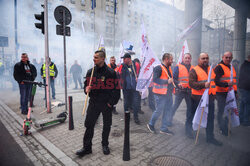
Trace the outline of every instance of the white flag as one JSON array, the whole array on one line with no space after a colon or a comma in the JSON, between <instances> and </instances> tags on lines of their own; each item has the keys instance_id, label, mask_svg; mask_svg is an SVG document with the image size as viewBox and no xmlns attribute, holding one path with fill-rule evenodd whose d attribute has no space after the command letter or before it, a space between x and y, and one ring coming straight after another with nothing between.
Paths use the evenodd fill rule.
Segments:
<instances>
[{"instance_id":1,"label":"white flag","mask_svg":"<svg viewBox=\"0 0 250 166\"><path fill-rule=\"evenodd\" d=\"M229 90L227 94L226 100L226 104L224 109L224 113L229 119L229 110L231 110L231 123L232 127L235 127L240 125L238 109L237 108L236 98L235 96L234 89L233 87L229 87ZM233 68L231 63L231 70L230 77L230 81L233 81Z\"/></svg>"},{"instance_id":2,"label":"white flag","mask_svg":"<svg viewBox=\"0 0 250 166\"><path fill-rule=\"evenodd\" d=\"M147 48L148 44L148 39L146 33L145 26L144 28L144 23L142 20L141 28L142 34L141 39L142 37L142 41L141 52L142 50L140 60L141 62L145 60L144 59L146 53L145 52Z\"/></svg>"},{"instance_id":3,"label":"white flag","mask_svg":"<svg viewBox=\"0 0 250 166\"><path fill-rule=\"evenodd\" d=\"M160 62L159 60L153 52L151 48L148 46L145 51L145 55L144 60L142 63L140 71L137 82L136 90L140 92L142 92L142 94L146 94L145 92L150 84L152 80L153 74L153 67L160 64ZM144 97L146 96L142 96L142 98Z\"/></svg>"},{"instance_id":4,"label":"white flag","mask_svg":"<svg viewBox=\"0 0 250 166\"><path fill-rule=\"evenodd\" d=\"M99 43L98 46L98 50L103 50L104 49L105 50L104 40L102 36L100 35Z\"/></svg>"},{"instance_id":5,"label":"white flag","mask_svg":"<svg viewBox=\"0 0 250 166\"><path fill-rule=\"evenodd\" d=\"M180 54L177 64L183 63L182 62L182 60L185 54L188 53L189 53L189 48L188 47L187 40L185 40L183 44L182 49L180 53Z\"/></svg>"},{"instance_id":6,"label":"white flag","mask_svg":"<svg viewBox=\"0 0 250 166\"><path fill-rule=\"evenodd\" d=\"M199 127L204 128L208 127L207 126L207 119L209 108L208 110L209 102L209 88L206 88L206 89L203 94L201 99L197 108L192 122L193 124L192 126L194 131L198 130L199 125L202 112L202 108L204 108L203 117L202 115L201 126ZM211 65L208 77L208 82L212 82L211 81L212 65Z\"/></svg>"},{"instance_id":7,"label":"white flag","mask_svg":"<svg viewBox=\"0 0 250 166\"><path fill-rule=\"evenodd\" d=\"M124 49L122 43L120 43L119 54L119 60L118 65L121 65L123 63L123 59L120 57L123 57L124 53Z\"/></svg>"},{"instance_id":8,"label":"white flag","mask_svg":"<svg viewBox=\"0 0 250 166\"><path fill-rule=\"evenodd\" d=\"M181 40L182 39L192 32L198 25L202 19L200 16L199 18L198 18L191 24L181 32L178 36L178 40Z\"/></svg>"},{"instance_id":9,"label":"white flag","mask_svg":"<svg viewBox=\"0 0 250 166\"><path fill-rule=\"evenodd\" d=\"M104 40L102 36L100 35L99 43L98 46L98 50L102 50L106 52L105 49ZM108 64L107 57L105 59L105 63Z\"/></svg>"}]
</instances>

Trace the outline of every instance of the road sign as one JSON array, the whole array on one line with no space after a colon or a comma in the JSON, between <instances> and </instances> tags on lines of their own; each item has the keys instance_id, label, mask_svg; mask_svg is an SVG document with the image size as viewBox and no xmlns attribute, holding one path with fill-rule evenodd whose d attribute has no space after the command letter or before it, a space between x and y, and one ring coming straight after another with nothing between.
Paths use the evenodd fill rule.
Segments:
<instances>
[{"instance_id":1,"label":"road sign","mask_svg":"<svg viewBox=\"0 0 250 166\"><path fill-rule=\"evenodd\" d=\"M64 34L63 30L63 26L61 25L56 25L56 34L58 35L62 35L63 36L64 35L63 32ZM65 29L65 36L70 36L71 35L70 31L70 27L66 26Z\"/></svg>"},{"instance_id":2,"label":"road sign","mask_svg":"<svg viewBox=\"0 0 250 166\"><path fill-rule=\"evenodd\" d=\"M65 12L65 25L69 25L72 19L71 12L64 6L60 6L56 7L56 8L54 12L54 16L57 22L62 25L64 20L63 19L63 12Z\"/></svg>"}]
</instances>

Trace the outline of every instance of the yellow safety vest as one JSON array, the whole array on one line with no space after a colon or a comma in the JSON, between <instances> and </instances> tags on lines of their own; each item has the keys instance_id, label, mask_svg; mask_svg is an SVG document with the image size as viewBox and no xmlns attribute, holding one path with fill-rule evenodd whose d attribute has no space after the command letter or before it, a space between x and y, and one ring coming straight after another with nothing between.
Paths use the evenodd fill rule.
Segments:
<instances>
[{"instance_id":1,"label":"yellow safety vest","mask_svg":"<svg viewBox=\"0 0 250 166\"><path fill-rule=\"evenodd\" d=\"M49 67L50 76L53 77L55 76L54 64L50 66ZM45 64L43 64L43 77L46 77L46 73Z\"/></svg>"}]
</instances>

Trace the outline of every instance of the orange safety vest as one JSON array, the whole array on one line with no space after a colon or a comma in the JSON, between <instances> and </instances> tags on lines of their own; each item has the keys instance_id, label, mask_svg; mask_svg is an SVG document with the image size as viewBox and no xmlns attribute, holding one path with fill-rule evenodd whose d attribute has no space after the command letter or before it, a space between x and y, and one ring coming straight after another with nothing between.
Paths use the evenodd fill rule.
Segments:
<instances>
[{"instance_id":1,"label":"orange safety vest","mask_svg":"<svg viewBox=\"0 0 250 166\"><path fill-rule=\"evenodd\" d=\"M162 85L155 83L153 83L153 90L152 88L153 93L164 95L167 94L167 90L168 84L164 84ZM162 73L161 74L160 79L165 80L169 79L167 72L167 69L162 65L160 65L162 69ZM171 65L169 68L171 75L173 75L172 72Z\"/></svg>"},{"instance_id":2,"label":"orange safety vest","mask_svg":"<svg viewBox=\"0 0 250 166\"><path fill-rule=\"evenodd\" d=\"M230 82L230 78L231 72L230 68L229 68L225 65L223 64L219 64L222 68L224 72L224 74L220 79L221 82L228 82L226 83ZM234 67L233 68L233 87L236 92L237 90L236 75L236 73ZM228 92L228 87L222 87L216 86L216 92Z\"/></svg>"},{"instance_id":3,"label":"orange safety vest","mask_svg":"<svg viewBox=\"0 0 250 166\"><path fill-rule=\"evenodd\" d=\"M110 69L111 67L112 69L111 64L108 64L107 65ZM115 69L112 70L115 70L117 73L118 68L117 66Z\"/></svg>"},{"instance_id":4,"label":"orange safety vest","mask_svg":"<svg viewBox=\"0 0 250 166\"><path fill-rule=\"evenodd\" d=\"M208 74L198 65L193 68L195 71L197 75L197 82L202 83L203 83L207 82L208 76ZM214 77L215 79L215 74L213 69L212 68L211 79L209 91L209 94L213 94L214 96L216 93L215 86ZM192 91L192 95L200 95L200 96L204 94L205 88L198 90L192 88L191 91ZM207 70L208 70L208 73L210 69L210 65Z\"/></svg>"},{"instance_id":5,"label":"orange safety vest","mask_svg":"<svg viewBox=\"0 0 250 166\"><path fill-rule=\"evenodd\" d=\"M178 81L182 86L184 88L190 88L189 83L189 72L186 67L182 64L181 64L176 65L180 68L179 69ZM191 64L190 71L193 67Z\"/></svg>"}]
</instances>

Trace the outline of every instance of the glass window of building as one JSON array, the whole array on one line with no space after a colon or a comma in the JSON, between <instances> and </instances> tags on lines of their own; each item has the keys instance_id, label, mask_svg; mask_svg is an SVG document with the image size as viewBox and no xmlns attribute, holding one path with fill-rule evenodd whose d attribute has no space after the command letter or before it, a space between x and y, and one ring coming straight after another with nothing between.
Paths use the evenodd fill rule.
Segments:
<instances>
[{"instance_id":1,"label":"glass window of building","mask_svg":"<svg viewBox=\"0 0 250 166\"><path fill-rule=\"evenodd\" d=\"M85 0L81 0L81 6L85 6Z\"/></svg>"},{"instance_id":2,"label":"glass window of building","mask_svg":"<svg viewBox=\"0 0 250 166\"><path fill-rule=\"evenodd\" d=\"M109 5L106 5L106 11L109 11Z\"/></svg>"}]
</instances>

